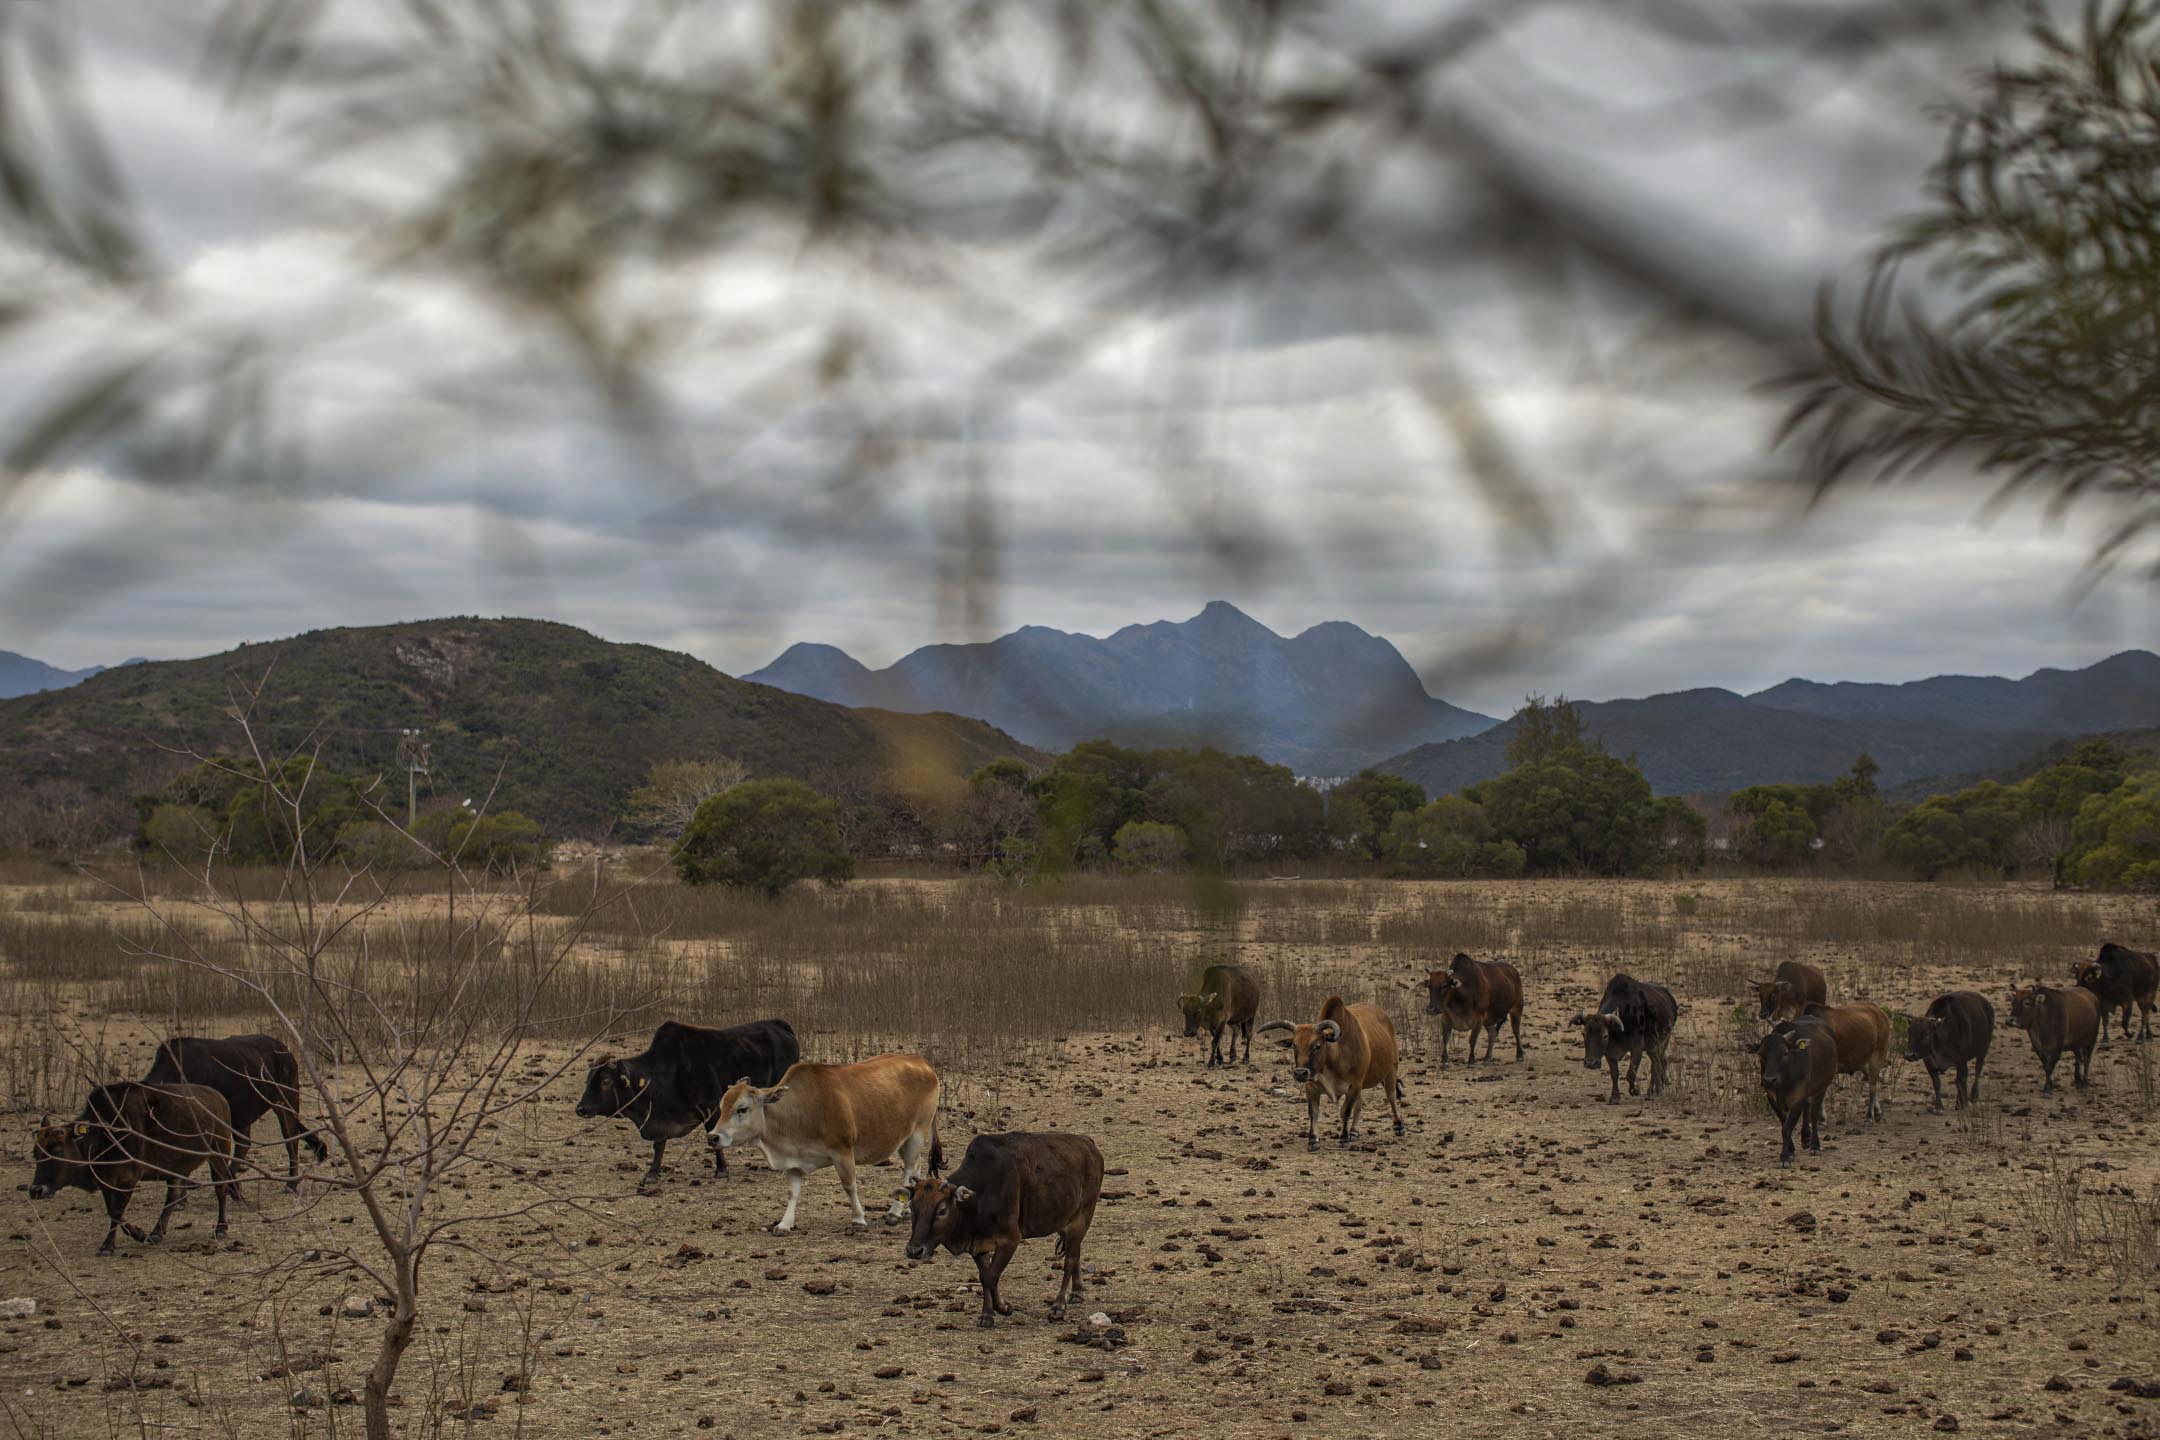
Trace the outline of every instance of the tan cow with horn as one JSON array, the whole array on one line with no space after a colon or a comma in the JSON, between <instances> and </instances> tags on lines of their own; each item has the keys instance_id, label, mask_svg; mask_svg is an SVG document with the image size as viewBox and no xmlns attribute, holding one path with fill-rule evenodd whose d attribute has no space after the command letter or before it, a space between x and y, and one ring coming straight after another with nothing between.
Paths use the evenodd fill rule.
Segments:
<instances>
[{"instance_id":1,"label":"tan cow with horn","mask_svg":"<svg viewBox=\"0 0 2160 1440\"><path fill-rule=\"evenodd\" d=\"M1329 997L1316 1023L1298 1024L1285 1020L1268 1021L1256 1034L1280 1030L1292 1032L1283 1043L1293 1051L1293 1079L1304 1085L1308 1109L1308 1149L1317 1149L1317 1116L1322 1096L1339 1101L1341 1124L1338 1143L1346 1146L1355 1133L1366 1089L1381 1088L1389 1105L1396 1135L1404 1131L1399 1105L1403 1093L1397 1076L1398 1042L1393 1025L1381 1007L1369 1003L1347 1004L1338 996Z\"/></svg>"}]
</instances>

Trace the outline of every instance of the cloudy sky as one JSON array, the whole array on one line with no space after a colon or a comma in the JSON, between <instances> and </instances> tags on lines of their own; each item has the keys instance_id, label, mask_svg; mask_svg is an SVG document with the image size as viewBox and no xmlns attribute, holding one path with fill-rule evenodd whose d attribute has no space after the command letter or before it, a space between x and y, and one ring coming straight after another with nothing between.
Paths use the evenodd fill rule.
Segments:
<instances>
[{"instance_id":1,"label":"cloudy sky","mask_svg":"<svg viewBox=\"0 0 2160 1440\"><path fill-rule=\"evenodd\" d=\"M254 437L177 476L126 445L84 445L16 488L0 513L0 646L66 666L197 654L310 628L468 613L542 616L752 670L798 639L836 643L874 666L930 641L984 638L1023 623L1100 633L1229 599L1282 633L1341 618L1392 638L1445 699L1501 714L1528 688L1594 699L1709 684L1752 690L1792 675L1877 680L2080 665L2157 639L2152 591L2134 579L2079 586L2106 513L1983 512L1987 487L1959 477L1802 506L1768 437L1779 407L1761 383L1788 365L1822 279L1847 276L1886 221L1913 202L1938 133L1925 115L1997 42L1962 30L1817 55L1804 29L1650 34L1556 4L1495 26L1426 90L1446 146L1367 138L1346 152L1364 170L1322 245L1268 251L1276 214L1236 235L1263 262L1136 284L1162 256L1134 237L1175 228L1172 198L1048 193L985 167L905 171L919 204L834 244L773 221L717 224L617 277L606 310L669 336L642 409L610 408L550 317L506 301L500 273L404 262L399 246L461 170L459 134L422 124L376 145L319 152L321 94L235 102L185 26L142 27L117 6L84 7L82 96L117 152L135 224L162 271L155 304L81 283L18 242L0 275L55 302L1 357L14 430L97 355L141 343L196 366L233 332L268 338L275 402L263 427L223 411L205 430ZM754 63L761 37L717 28L667 40L677 70ZM1126 156L1186 155L1142 98L1100 130ZM1312 148L1312 182L1282 185L1282 213L1334 182L1344 154ZM1011 74L1058 71L1026 36L1008 43ZM395 36L395 21L349 5L353 34ZM207 405L181 385L160 401L170 418Z\"/></svg>"}]
</instances>

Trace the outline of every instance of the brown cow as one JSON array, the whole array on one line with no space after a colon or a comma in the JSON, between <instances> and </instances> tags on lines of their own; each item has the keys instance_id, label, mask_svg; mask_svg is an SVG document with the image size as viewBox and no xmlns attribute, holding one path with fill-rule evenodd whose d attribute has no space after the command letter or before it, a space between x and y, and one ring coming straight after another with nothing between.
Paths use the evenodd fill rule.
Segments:
<instances>
[{"instance_id":1,"label":"brown cow","mask_svg":"<svg viewBox=\"0 0 2160 1440\"><path fill-rule=\"evenodd\" d=\"M1279 1019L1260 1026L1259 1034L1279 1029L1292 1032L1283 1043L1293 1051L1293 1078L1304 1085L1308 1108L1308 1149L1317 1149L1316 1122L1322 1094L1341 1102L1339 1143L1346 1146L1354 1135L1365 1089L1380 1088L1388 1099L1396 1135L1405 1131L1399 1107L1403 1092L1397 1076L1398 1046L1395 1030L1383 1009L1370 1003L1347 1004L1337 995L1325 1001L1318 1021L1302 1025Z\"/></svg>"},{"instance_id":2,"label":"brown cow","mask_svg":"<svg viewBox=\"0 0 2160 1440\"><path fill-rule=\"evenodd\" d=\"M1236 1061L1238 1032L1244 1037L1246 1064L1250 1067L1253 1027L1257 1014L1260 989L1243 965L1219 964L1207 967L1202 976L1199 992L1180 995L1178 1002L1184 1022L1184 1037L1195 1038L1203 1027L1210 1032L1212 1043L1207 1069L1224 1065L1221 1041L1226 1028L1232 1032L1230 1063Z\"/></svg>"},{"instance_id":3,"label":"brown cow","mask_svg":"<svg viewBox=\"0 0 2160 1440\"><path fill-rule=\"evenodd\" d=\"M1834 1006L1811 1002L1801 1014L1823 1020L1830 1030L1837 1046L1837 1075L1862 1074L1869 1083L1864 1117L1872 1121L1880 1118L1882 1108L1879 1094L1881 1079L1888 1062L1893 1025L1886 1011L1868 1002L1858 1001Z\"/></svg>"},{"instance_id":4,"label":"brown cow","mask_svg":"<svg viewBox=\"0 0 2160 1440\"><path fill-rule=\"evenodd\" d=\"M2087 1087L2091 1056L2098 1039L2099 1004L2091 992L2079 987L2058 988L2037 982L2011 991L2009 1025L2025 1030L2044 1071L2043 1095L2053 1093L2053 1070L2066 1049L2074 1054L2074 1087Z\"/></svg>"},{"instance_id":5,"label":"brown cow","mask_svg":"<svg viewBox=\"0 0 2160 1440\"><path fill-rule=\"evenodd\" d=\"M227 1200L238 1191L234 1173L234 1137L227 1103L217 1091L200 1085L151 1086L138 1082L121 1082L94 1088L77 1120L66 1125L40 1124L34 1139L35 1168L28 1195L41 1200L69 1187L102 1193L110 1225L97 1254L114 1254L116 1234L123 1230L139 1243L162 1243L170 1216L180 1203L186 1176L208 1161L217 1200L216 1239L227 1236ZM145 1178L161 1178L166 1182L166 1201L149 1235L123 1220L134 1191Z\"/></svg>"},{"instance_id":6,"label":"brown cow","mask_svg":"<svg viewBox=\"0 0 2160 1440\"><path fill-rule=\"evenodd\" d=\"M1428 1013L1441 1016L1440 1068L1445 1068L1451 1031L1460 1027L1469 1032L1469 1063L1476 1062L1475 1041L1479 1028L1488 1032L1487 1057L1490 1061L1502 1020L1511 1021L1517 1060L1524 1054L1521 1036L1524 988L1514 965L1504 961L1483 962L1458 952L1447 970L1432 970L1427 973Z\"/></svg>"},{"instance_id":7,"label":"brown cow","mask_svg":"<svg viewBox=\"0 0 2160 1440\"><path fill-rule=\"evenodd\" d=\"M1788 960L1780 964L1772 978L1755 982L1760 1004L1759 1017L1772 1023L1800 1015L1810 1003L1827 1004L1827 981L1821 969L1800 962Z\"/></svg>"},{"instance_id":8,"label":"brown cow","mask_svg":"<svg viewBox=\"0 0 2160 1440\"><path fill-rule=\"evenodd\" d=\"M1757 1043L1761 1085L1783 1131L1780 1167L1790 1167L1795 1156L1794 1133L1797 1125L1801 1140L1815 1155L1821 1152L1820 1127L1824 1098L1838 1074L1836 1041L1822 1017L1810 1014L1780 1023Z\"/></svg>"},{"instance_id":9,"label":"brown cow","mask_svg":"<svg viewBox=\"0 0 2160 1440\"><path fill-rule=\"evenodd\" d=\"M983 1293L979 1327L993 1327L996 1315L1013 1313L998 1294L1001 1277L1022 1240L1056 1235L1064 1276L1048 1312L1050 1319L1062 1318L1067 1301L1080 1295L1080 1250L1100 1196L1105 1163L1093 1139L1077 1134L1012 1132L976 1135L949 1183L931 1175L896 1193L912 1211L913 1221L906 1253L910 1259L929 1259L941 1245L951 1254L972 1254Z\"/></svg>"},{"instance_id":10,"label":"brown cow","mask_svg":"<svg viewBox=\"0 0 2160 1440\"><path fill-rule=\"evenodd\" d=\"M942 1170L943 1159L935 1128L941 1082L930 1063L917 1054L888 1054L845 1065L799 1062L789 1067L776 1087L761 1090L745 1077L722 1096L716 1139L723 1148L754 1142L761 1147L770 1166L786 1174L790 1196L773 1233L792 1231L799 1197L808 1174L831 1165L836 1169L853 1210L853 1224L860 1229L868 1226L857 1183L856 1165L881 1163L897 1153L903 1165L903 1185L912 1185L919 1172ZM886 1217L889 1223L905 1216L904 1202L896 1200Z\"/></svg>"}]
</instances>

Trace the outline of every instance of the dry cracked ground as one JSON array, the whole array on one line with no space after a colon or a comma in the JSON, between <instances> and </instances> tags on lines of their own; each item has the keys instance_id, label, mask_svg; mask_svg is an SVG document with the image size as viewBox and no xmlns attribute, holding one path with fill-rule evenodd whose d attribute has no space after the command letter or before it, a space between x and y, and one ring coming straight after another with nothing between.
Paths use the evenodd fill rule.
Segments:
<instances>
[{"instance_id":1,"label":"dry cracked ground","mask_svg":"<svg viewBox=\"0 0 2160 1440\"><path fill-rule=\"evenodd\" d=\"M1856 1081L1839 1082L1820 1155L1779 1171L1775 1127L1752 1092L1737 993L1688 992L1674 1093L1607 1106L1564 1026L1617 963L1652 978L1668 969L1659 954L1544 956L1530 970L1526 1057L1441 1070L1400 953L1352 942L1317 961L1366 977L1406 1035L1409 1129L1308 1152L1280 1052L1261 1042L1257 1067L1205 1072L1199 1045L1156 1031L1081 1035L957 1087L941 1125L954 1158L977 1128L1066 1128L1097 1136L1111 1169L1085 1252L1087 1289L1065 1322L1044 1314L1056 1281L1048 1242L1028 1243L1004 1282L1016 1315L981 1331L971 1264L907 1262L897 1229L852 1233L832 1174L812 1178L795 1234L770 1236L783 1187L756 1159L715 1182L697 1143L678 1144L658 1195L634 1194L645 1152L625 1127L576 1121L574 1083L562 1081L499 1137L505 1172L449 1200L482 1209L490 1187L538 1177L595 1203L476 1227L430 1264L423 1334L401 1373L399 1423L409 1435L1350 1435L1444 1427L1471 1435L2160 1434L2160 1326L2155 1326L2153 1066L2160 1044L2103 1048L2090 1092L2046 1096L2024 1036L2002 1031L1977 1106L1965 1116L1930 1114L1921 1067L1898 1067L1885 1120L1862 1124ZM167 1246L92 1258L103 1223L84 1194L32 1205L21 1160L0 1205L0 1296L36 1298L36 1316L0 1323L1 1431L24 1436L358 1434L359 1410L345 1403L372 1355L377 1321L342 1313L375 1290L351 1275L263 1274L270 1256L353 1233L351 1200L254 1184L227 1247L210 1244L207 1195L183 1210ZM2002 993L2006 965L1869 971L1874 999L1914 1009L1952 982ZM1856 957L1824 949L1835 993L1853 993ZM865 1171L865 1192L890 1190L892 1170ZM148 1035L135 1035L123 1059L147 1060Z\"/></svg>"}]
</instances>

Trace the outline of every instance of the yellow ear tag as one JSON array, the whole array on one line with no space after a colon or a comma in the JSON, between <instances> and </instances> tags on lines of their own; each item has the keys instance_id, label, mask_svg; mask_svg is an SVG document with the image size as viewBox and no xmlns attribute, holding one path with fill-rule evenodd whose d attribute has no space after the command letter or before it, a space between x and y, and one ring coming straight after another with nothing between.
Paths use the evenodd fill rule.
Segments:
<instances>
[{"instance_id":1,"label":"yellow ear tag","mask_svg":"<svg viewBox=\"0 0 2160 1440\"><path fill-rule=\"evenodd\" d=\"M1799 1051L1803 1051L1807 1049L1810 1042L1804 1040L1797 1042L1794 1048Z\"/></svg>"},{"instance_id":2,"label":"yellow ear tag","mask_svg":"<svg viewBox=\"0 0 2160 1440\"><path fill-rule=\"evenodd\" d=\"M89 1133L90 1127L87 1123L81 1122L77 1122L73 1127L73 1133L79 1137L85 1136Z\"/></svg>"}]
</instances>

